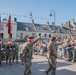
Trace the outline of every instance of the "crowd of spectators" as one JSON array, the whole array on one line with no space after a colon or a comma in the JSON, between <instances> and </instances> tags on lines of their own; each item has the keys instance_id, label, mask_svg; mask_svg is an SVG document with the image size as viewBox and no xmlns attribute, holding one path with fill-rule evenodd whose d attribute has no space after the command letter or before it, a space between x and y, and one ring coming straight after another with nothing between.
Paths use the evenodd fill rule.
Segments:
<instances>
[{"instance_id":1,"label":"crowd of spectators","mask_svg":"<svg viewBox=\"0 0 76 75\"><path fill-rule=\"evenodd\" d=\"M57 37L56 42L66 42L63 44L58 46L57 49L57 54L59 59L64 59L70 61L76 61L76 35L67 35L67 36L60 38L61 37ZM46 55L47 50L47 46L49 42L50 41L42 40L44 41L39 41L33 45L33 54L38 55L42 55L42 56Z\"/></svg>"}]
</instances>

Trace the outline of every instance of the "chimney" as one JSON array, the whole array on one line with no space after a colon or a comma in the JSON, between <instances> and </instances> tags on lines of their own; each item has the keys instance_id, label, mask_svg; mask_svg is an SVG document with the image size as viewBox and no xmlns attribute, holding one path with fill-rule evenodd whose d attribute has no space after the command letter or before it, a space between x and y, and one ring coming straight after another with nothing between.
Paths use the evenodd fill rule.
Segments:
<instances>
[{"instance_id":1,"label":"chimney","mask_svg":"<svg viewBox=\"0 0 76 75\"><path fill-rule=\"evenodd\" d=\"M54 22L52 22L52 26L54 26Z\"/></svg>"},{"instance_id":2,"label":"chimney","mask_svg":"<svg viewBox=\"0 0 76 75\"><path fill-rule=\"evenodd\" d=\"M49 25L49 22L47 20L46 25Z\"/></svg>"},{"instance_id":3,"label":"chimney","mask_svg":"<svg viewBox=\"0 0 76 75\"><path fill-rule=\"evenodd\" d=\"M74 20L73 17L70 21L71 24L74 24Z\"/></svg>"},{"instance_id":4,"label":"chimney","mask_svg":"<svg viewBox=\"0 0 76 75\"><path fill-rule=\"evenodd\" d=\"M14 18L14 22L17 22L17 18Z\"/></svg>"},{"instance_id":5,"label":"chimney","mask_svg":"<svg viewBox=\"0 0 76 75\"><path fill-rule=\"evenodd\" d=\"M32 19L32 24L34 24L34 19Z\"/></svg>"},{"instance_id":6,"label":"chimney","mask_svg":"<svg viewBox=\"0 0 76 75\"><path fill-rule=\"evenodd\" d=\"M68 21L65 23L65 27L68 27L69 29L70 25L70 21Z\"/></svg>"},{"instance_id":7,"label":"chimney","mask_svg":"<svg viewBox=\"0 0 76 75\"><path fill-rule=\"evenodd\" d=\"M60 27L63 28L63 23L62 24L61 22Z\"/></svg>"},{"instance_id":8,"label":"chimney","mask_svg":"<svg viewBox=\"0 0 76 75\"><path fill-rule=\"evenodd\" d=\"M7 21L7 19L5 18L3 18L3 21Z\"/></svg>"}]
</instances>

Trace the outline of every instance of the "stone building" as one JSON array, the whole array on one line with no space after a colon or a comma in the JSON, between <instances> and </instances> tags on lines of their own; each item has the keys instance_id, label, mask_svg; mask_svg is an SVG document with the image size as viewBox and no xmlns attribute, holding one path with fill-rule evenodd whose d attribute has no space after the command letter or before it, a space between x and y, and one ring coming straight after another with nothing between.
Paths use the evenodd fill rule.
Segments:
<instances>
[{"instance_id":1,"label":"stone building","mask_svg":"<svg viewBox=\"0 0 76 75\"><path fill-rule=\"evenodd\" d=\"M34 23L34 22L33 18L32 21L30 23L24 22L17 22L17 20L15 17L14 21L11 22L12 37L12 39L20 38L24 38L24 37L29 35L36 36L40 36L41 33L45 33L45 36L42 38L48 38L53 35L55 35L59 37L63 37L67 35L68 34L76 33L76 22L75 24L74 19L72 19L69 21L67 21L63 26L62 22L58 27L58 25L54 26L55 25L49 25L49 22L47 22L44 24L40 24ZM9 20L3 19L1 23L1 26L2 30L0 32L0 36L5 39L9 38L8 37L8 30L6 26L6 25L8 21Z\"/></svg>"}]
</instances>

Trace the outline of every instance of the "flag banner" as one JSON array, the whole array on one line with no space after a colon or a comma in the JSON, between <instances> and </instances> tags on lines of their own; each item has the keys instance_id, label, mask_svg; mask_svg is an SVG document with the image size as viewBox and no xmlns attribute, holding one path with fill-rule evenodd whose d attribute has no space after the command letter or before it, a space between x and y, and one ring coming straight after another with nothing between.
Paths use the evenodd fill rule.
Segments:
<instances>
[{"instance_id":1,"label":"flag banner","mask_svg":"<svg viewBox=\"0 0 76 75\"><path fill-rule=\"evenodd\" d=\"M17 15L19 14L13 14L13 13L10 15L17 17L21 17L28 18L32 19L32 18L36 19L45 20L50 20L47 18L36 17L32 16L32 12L29 12L29 16L25 15L19 15L21 14ZM2 15L6 15L6 16L10 14L8 13L2 13Z\"/></svg>"},{"instance_id":2,"label":"flag banner","mask_svg":"<svg viewBox=\"0 0 76 75\"><path fill-rule=\"evenodd\" d=\"M31 13L30 11L29 16L32 16L32 12Z\"/></svg>"},{"instance_id":3,"label":"flag banner","mask_svg":"<svg viewBox=\"0 0 76 75\"><path fill-rule=\"evenodd\" d=\"M32 19L32 12L29 13L30 19Z\"/></svg>"},{"instance_id":4,"label":"flag banner","mask_svg":"<svg viewBox=\"0 0 76 75\"><path fill-rule=\"evenodd\" d=\"M8 34L10 39L11 35L11 16L9 15L8 23L7 23L6 27L8 27Z\"/></svg>"}]
</instances>

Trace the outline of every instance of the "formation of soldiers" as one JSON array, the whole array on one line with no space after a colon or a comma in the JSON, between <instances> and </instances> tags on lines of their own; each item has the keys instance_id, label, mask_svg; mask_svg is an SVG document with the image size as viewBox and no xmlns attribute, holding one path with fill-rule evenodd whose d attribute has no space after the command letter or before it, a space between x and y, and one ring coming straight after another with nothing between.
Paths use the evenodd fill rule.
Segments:
<instances>
[{"instance_id":1,"label":"formation of soldiers","mask_svg":"<svg viewBox=\"0 0 76 75\"><path fill-rule=\"evenodd\" d=\"M18 47L18 43L15 41L11 42L10 40L7 42L3 42L0 38L0 65L1 67L3 62L9 63L9 65L13 64L16 59L16 63L18 63L18 49L19 51Z\"/></svg>"}]
</instances>

